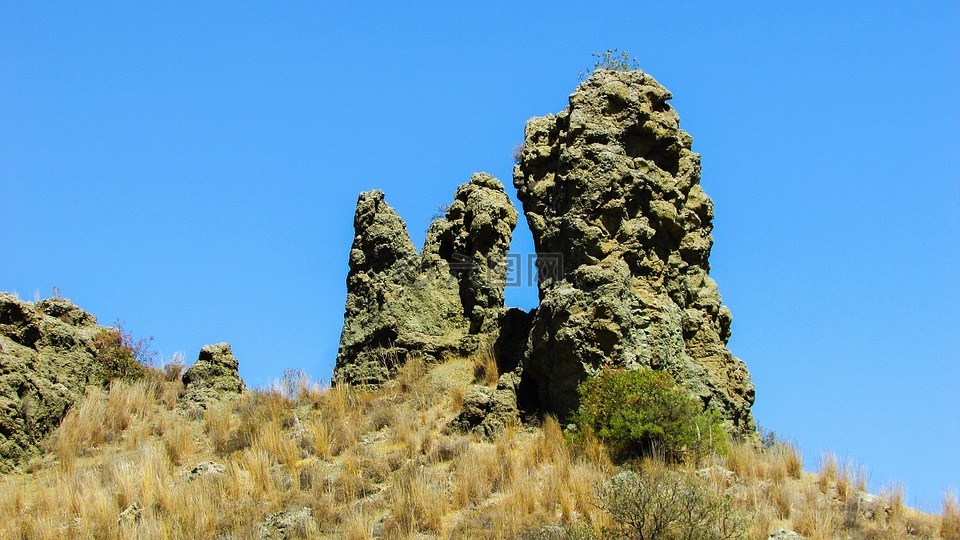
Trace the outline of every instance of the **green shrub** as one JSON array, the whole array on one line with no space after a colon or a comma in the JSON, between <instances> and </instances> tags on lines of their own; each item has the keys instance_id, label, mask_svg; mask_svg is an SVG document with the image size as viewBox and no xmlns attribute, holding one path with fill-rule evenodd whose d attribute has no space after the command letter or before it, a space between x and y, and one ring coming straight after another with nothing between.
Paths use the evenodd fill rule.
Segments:
<instances>
[{"instance_id":1,"label":"green shrub","mask_svg":"<svg viewBox=\"0 0 960 540\"><path fill-rule=\"evenodd\" d=\"M697 458L710 452L726 453L726 435L716 414L702 412L699 402L690 397L684 389L676 385L667 372L648 370L631 370L604 368L597 376L586 379L579 385L580 407L573 420L584 430L592 430L609 448L613 457L622 460L651 455L657 453L672 461L679 461L688 458Z\"/></svg>"}]
</instances>

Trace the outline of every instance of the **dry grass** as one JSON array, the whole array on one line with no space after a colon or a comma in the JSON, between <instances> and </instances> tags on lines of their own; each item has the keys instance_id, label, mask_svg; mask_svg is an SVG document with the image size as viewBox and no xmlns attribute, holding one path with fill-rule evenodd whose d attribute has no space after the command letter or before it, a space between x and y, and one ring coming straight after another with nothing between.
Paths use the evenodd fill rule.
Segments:
<instances>
[{"instance_id":1,"label":"dry grass","mask_svg":"<svg viewBox=\"0 0 960 540\"><path fill-rule=\"evenodd\" d=\"M498 382L499 374L494 347L493 343L486 343L473 355L473 364L474 382L481 385L494 386Z\"/></svg>"},{"instance_id":2,"label":"dry grass","mask_svg":"<svg viewBox=\"0 0 960 540\"><path fill-rule=\"evenodd\" d=\"M960 504L956 495L952 493L944 494L942 522L940 529L940 534L944 539L951 540L960 540Z\"/></svg>"},{"instance_id":3,"label":"dry grass","mask_svg":"<svg viewBox=\"0 0 960 540\"><path fill-rule=\"evenodd\" d=\"M518 538L551 526L575 532L578 538L604 538L615 524L597 499L602 486L619 470L602 444L590 432L569 440L556 420L548 417L538 426L511 425L490 442L444 429L460 409L465 389L475 382L496 383L495 360L482 354L437 365L414 360L401 368L393 381L377 391L321 387L292 372L270 389L210 404L199 418L175 407L183 385L170 374L183 368L173 366L138 383L117 383L107 391L90 389L47 442L48 453L31 464L28 473L0 478L0 538L214 538L228 531L238 538L258 537L262 522L273 513L306 508L310 515L287 531L288 537L367 538ZM733 444L729 455L679 469L729 499L735 510L751 522L747 538L765 538L778 527L792 528L810 538L960 538L960 514L955 496L946 497L942 516L925 515L903 506L903 488L895 487L881 493L886 508L868 519L860 510L858 494L866 485L863 470L825 455L817 474L804 472L800 451L792 444L778 443L762 451L748 444ZM223 467L191 479L192 468L209 460ZM120 513L134 503L141 510L139 519L119 520Z\"/></svg>"}]
</instances>

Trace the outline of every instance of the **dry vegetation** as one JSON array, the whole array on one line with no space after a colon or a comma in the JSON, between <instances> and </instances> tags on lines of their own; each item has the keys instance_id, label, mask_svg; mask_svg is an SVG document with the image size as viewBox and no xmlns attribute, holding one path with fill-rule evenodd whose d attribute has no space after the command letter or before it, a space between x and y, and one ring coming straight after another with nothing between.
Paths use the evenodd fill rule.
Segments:
<instances>
[{"instance_id":1,"label":"dry vegetation","mask_svg":"<svg viewBox=\"0 0 960 540\"><path fill-rule=\"evenodd\" d=\"M603 446L589 435L574 441L564 436L559 424L549 417L538 427L511 426L491 442L443 429L460 408L466 387L476 379L493 384L489 359L456 360L430 367L414 361L404 367L394 382L376 391L322 388L290 372L273 388L213 404L200 416L177 409L179 367L155 372L144 381L114 384L108 392L91 389L47 442L47 453L31 462L24 474L0 478L1 538L519 538L593 538L629 534L609 500L600 500L604 484L618 472ZM865 475L858 469L825 455L818 474L806 473L797 448L778 442L765 450L734 444L729 455L673 468L684 480L676 485L697 485L700 494L715 494L741 523L740 536L763 539L779 528L791 528L810 538L960 538L960 511L955 497L947 496L942 517L923 514L904 507L900 487L875 497L864 494ZM663 477L665 464L648 462L637 470L642 481Z\"/></svg>"}]
</instances>

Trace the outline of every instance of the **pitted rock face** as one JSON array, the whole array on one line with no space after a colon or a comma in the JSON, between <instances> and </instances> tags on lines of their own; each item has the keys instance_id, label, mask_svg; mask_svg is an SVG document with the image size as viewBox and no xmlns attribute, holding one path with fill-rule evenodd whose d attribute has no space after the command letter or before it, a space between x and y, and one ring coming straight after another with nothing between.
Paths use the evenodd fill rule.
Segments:
<instances>
[{"instance_id":1,"label":"pitted rock face","mask_svg":"<svg viewBox=\"0 0 960 540\"><path fill-rule=\"evenodd\" d=\"M239 396L245 389L245 385L239 375L239 364L227 342L202 346L197 362L184 372L181 379L184 384L184 392L179 401L179 406L186 410L199 415L212 402Z\"/></svg>"},{"instance_id":2,"label":"pitted rock face","mask_svg":"<svg viewBox=\"0 0 960 540\"><path fill-rule=\"evenodd\" d=\"M114 375L97 356L96 337L107 329L97 325L95 317L79 308L66 299L52 298L33 303L23 301L12 295L0 292L0 474L15 470L25 457L37 452L40 441L57 427L71 406L83 397L87 385L107 386Z\"/></svg>"},{"instance_id":3,"label":"pitted rock face","mask_svg":"<svg viewBox=\"0 0 960 540\"><path fill-rule=\"evenodd\" d=\"M351 275L382 273L416 255L416 250L407 232L405 223L385 201L383 191L375 190L360 194L356 210L354 226L357 233L350 254L349 262Z\"/></svg>"},{"instance_id":4,"label":"pitted rock face","mask_svg":"<svg viewBox=\"0 0 960 540\"><path fill-rule=\"evenodd\" d=\"M385 201L381 190L360 194L354 221L355 236L350 256L350 271L347 278L347 298L343 328L334 375L335 382L353 385L373 386L382 385L411 354L438 360L447 355L467 355L473 352L481 341L479 334L497 328L503 312L503 290L505 282L505 258L517 216L500 182L487 174L474 174L469 183L459 187L445 217L434 222L428 231L422 255L417 254L403 221Z\"/></svg>"},{"instance_id":5,"label":"pitted rock face","mask_svg":"<svg viewBox=\"0 0 960 540\"><path fill-rule=\"evenodd\" d=\"M232 350L228 342L202 346L196 363L183 373L182 380L188 393L192 390L198 388L206 388L223 393L240 393L246 388L238 373L239 362L232 353Z\"/></svg>"},{"instance_id":6,"label":"pitted rock face","mask_svg":"<svg viewBox=\"0 0 960 540\"><path fill-rule=\"evenodd\" d=\"M692 138L679 128L679 118L667 101L673 96L648 75L638 71L618 72L598 70L571 95L568 108L557 115L531 119L527 124L522 156L514 171L514 183L532 231L537 252L562 258L562 274L546 274L540 285L541 306L537 309L524 361L525 374L535 380L542 406L563 416L576 408L576 384L606 365L665 370L733 424L736 430L747 432L754 428L750 410L755 392L744 364L727 350L731 318L720 297L715 282L708 276L713 212L712 202L700 187L700 156L691 151Z\"/></svg>"},{"instance_id":7,"label":"pitted rock face","mask_svg":"<svg viewBox=\"0 0 960 540\"><path fill-rule=\"evenodd\" d=\"M454 201L448 208L444 219L436 221L428 236L424 250L425 257L435 256L446 263L458 282L465 317L469 320L471 333L496 329L504 310L504 293L507 259L512 233L516 226L518 214L505 192L502 184L490 175L479 173L473 175L470 181L457 189Z\"/></svg>"}]
</instances>

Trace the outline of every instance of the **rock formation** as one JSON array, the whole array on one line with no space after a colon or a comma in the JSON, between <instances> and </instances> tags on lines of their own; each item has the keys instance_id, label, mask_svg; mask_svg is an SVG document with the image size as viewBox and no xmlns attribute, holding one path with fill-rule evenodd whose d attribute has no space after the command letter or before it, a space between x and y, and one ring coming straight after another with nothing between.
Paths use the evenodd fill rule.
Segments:
<instances>
[{"instance_id":1,"label":"rock formation","mask_svg":"<svg viewBox=\"0 0 960 540\"><path fill-rule=\"evenodd\" d=\"M481 333L498 327L502 315L507 251L518 216L500 182L488 174L475 174L468 183L459 187L444 217L430 225L422 253L418 254L407 232L405 223L385 201L382 191L365 192L359 196L354 223L356 233L350 255L345 318L334 376L336 383L374 386L382 384L413 354L439 360L449 354L468 355L478 348Z\"/></svg>"},{"instance_id":2,"label":"rock formation","mask_svg":"<svg viewBox=\"0 0 960 540\"><path fill-rule=\"evenodd\" d=\"M98 357L98 336L109 330L97 325L95 317L62 298L51 298L34 303L22 301L13 295L0 292L0 472L9 472L17 466L21 459L38 450L40 440L57 427L71 405L81 398L87 385L106 386L119 372Z\"/></svg>"},{"instance_id":3,"label":"rock formation","mask_svg":"<svg viewBox=\"0 0 960 540\"><path fill-rule=\"evenodd\" d=\"M564 112L529 120L513 178L538 252L540 306L532 314L504 309L502 267L517 217L500 183L487 175L477 175L458 190L445 218L432 224L421 256L417 254L402 222L378 191L361 194L355 220L356 235L351 252L346 315L334 379L339 382L380 385L410 353L440 358L448 352L464 355L474 350L480 333L495 339L501 378L496 388L473 387L465 398L463 410L452 425L489 434L531 404L564 419L578 407L577 384L606 366L667 371L707 407L720 413L736 433L751 433L755 428L750 411L755 392L745 365L725 348L730 335L731 313L722 305L716 284L708 275L713 213L712 201L700 187L700 156L691 150L692 138L679 128L679 118L668 102L672 94L643 72L597 70L573 93Z\"/></svg>"},{"instance_id":4,"label":"rock formation","mask_svg":"<svg viewBox=\"0 0 960 540\"><path fill-rule=\"evenodd\" d=\"M461 185L456 191L454 201L447 209L445 219L435 221L428 232L423 258L431 264L442 266L444 262L457 282L464 316L468 319L471 333L496 330L504 310L504 291L506 275L506 257L518 215L499 181L488 174L475 174L468 183Z\"/></svg>"},{"instance_id":5,"label":"rock formation","mask_svg":"<svg viewBox=\"0 0 960 540\"><path fill-rule=\"evenodd\" d=\"M715 282L708 276L713 212L712 202L700 187L700 156L691 151L692 138L679 128L679 118L667 101L673 96L650 76L640 71L610 71L599 69L570 96L568 108L558 114L532 119L527 123L521 159L514 169L514 181L541 259L558 262L539 282L541 303L536 312L523 362L524 376L533 379L542 407L564 416L577 407L576 385L605 366L665 370L702 400L706 407L717 410L740 432L754 429L750 411L755 391L743 362L733 357L725 346L730 335L731 314L722 304Z\"/></svg>"},{"instance_id":6,"label":"rock formation","mask_svg":"<svg viewBox=\"0 0 960 540\"><path fill-rule=\"evenodd\" d=\"M514 372L508 372L500 376L495 388L481 385L472 385L465 394L460 413L451 421L449 428L464 432L472 431L487 438L491 438L519 418L518 394L520 394L520 376Z\"/></svg>"},{"instance_id":7,"label":"rock formation","mask_svg":"<svg viewBox=\"0 0 960 540\"><path fill-rule=\"evenodd\" d=\"M182 378L185 392L181 399L181 403L195 405L202 410L212 400L219 399L225 395L238 394L244 392L245 386L239 375L238 369L239 365L228 343L219 343L212 345L206 345L201 348L197 362L183 373Z\"/></svg>"},{"instance_id":8,"label":"rock formation","mask_svg":"<svg viewBox=\"0 0 960 540\"><path fill-rule=\"evenodd\" d=\"M38 452L40 442L57 427L71 406L81 399L87 386L107 387L115 378L138 379L147 372L122 338L118 329L98 326L95 317L66 299L52 298L32 303L0 291L0 474L14 470L30 455ZM197 361L182 377L186 389L180 403L201 411L209 400L240 392L245 388L238 374L238 364L226 343L204 346Z\"/></svg>"}]
</instances>

